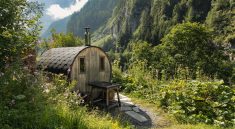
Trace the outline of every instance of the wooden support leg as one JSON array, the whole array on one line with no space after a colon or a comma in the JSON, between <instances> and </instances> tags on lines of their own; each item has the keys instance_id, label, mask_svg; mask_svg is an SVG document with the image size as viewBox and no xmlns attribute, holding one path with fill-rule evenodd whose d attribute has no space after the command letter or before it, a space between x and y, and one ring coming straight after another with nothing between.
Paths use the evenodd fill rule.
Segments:
<instances>
[{"instance_id":1,"label":"wooden support leg","mask_svg":"<svg viewBox=\"0 0 235 129\"><path fill-rule=\"evenodd\" d=\"M90 96L90 104L93 105L93 92L92 94L93 90L93 87L91 87Z\"/></svg>"},{"instance_id":2,"label":"wooden support leg","mask_svg":"<svg viewBox=\"0 0 235 129\"><path fill-rule=\"evenodd\" d=\"M106 93L106 106L109 106L109 90L107 88Z\"/></svg>"},{"instance_id":3,"label":"wooden support leg","mask_svg":"<svg viewBox=\"0 0 235 129\"><path fill-rule=\"evenodd\" d=\"M107 88L106 93L106 105L108 111L109 105L109 90Z\"/></svg>"},{"instance_id":4,"label":"wooden support leg","mask_svg":"<svg viewBox=\"0 0 235 129\"><path fill-rule=\"evenodd\" d=\"M119 107L121 107L121 105L119 93L119 89L117 87L117 94Z\"/></svg>"}]
</instances>

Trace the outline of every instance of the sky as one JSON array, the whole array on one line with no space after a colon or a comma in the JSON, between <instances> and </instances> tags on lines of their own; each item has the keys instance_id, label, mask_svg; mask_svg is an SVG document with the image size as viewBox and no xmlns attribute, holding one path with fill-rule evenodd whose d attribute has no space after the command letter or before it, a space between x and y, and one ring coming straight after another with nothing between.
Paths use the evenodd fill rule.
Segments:
<instances>
[{"instance_id":1,"label":"sky","mask_svg":"<svg viewBox=\"0 0 235 129\"><path fill-rule=\"evenodd\" d=\"M87 0L27 0L30 1L36 1L40 3L43 3L44 5L43 15L41 19L40 20L42 23L43 28L41 32L43 34L54 21L59 21L57 20L63 19L68 16L73 14L73 13L78 11L89 1Z\"/></svg>"},{"instance_id":2,"label":"sky","mask_svg":"<svg viewBox=\"0 0 235 129\"><path fill-rule=\"evenodd\" d=\"M64 7L62 7L58 4L53 4L49 6L46 10L46 15L49 15L53 20L57 20L62 19L68 16L73 14L73 13L78 11L85 5L88 0L76 0L75 2L68 7L62 8Z\"/></svg>"}]
</instances>

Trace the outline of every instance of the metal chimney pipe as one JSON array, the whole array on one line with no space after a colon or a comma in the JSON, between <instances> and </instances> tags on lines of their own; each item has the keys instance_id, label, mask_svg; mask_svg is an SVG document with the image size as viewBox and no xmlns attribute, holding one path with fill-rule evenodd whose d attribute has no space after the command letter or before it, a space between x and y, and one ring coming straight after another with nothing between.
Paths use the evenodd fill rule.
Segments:
<instances>
[{"instance_id":1,"label":"metal chimney pipe","mask_svg":"<svg viewBox=\"0 0 235 129\"><path fill-rule=\"evenodd\" d=\"M90 31L89 33L90 28L88 27L83 28L85 29L85 44L86 46L90 46L91 41L89 40L91 40L90 37Z\"/></svg>"}]
</instances>

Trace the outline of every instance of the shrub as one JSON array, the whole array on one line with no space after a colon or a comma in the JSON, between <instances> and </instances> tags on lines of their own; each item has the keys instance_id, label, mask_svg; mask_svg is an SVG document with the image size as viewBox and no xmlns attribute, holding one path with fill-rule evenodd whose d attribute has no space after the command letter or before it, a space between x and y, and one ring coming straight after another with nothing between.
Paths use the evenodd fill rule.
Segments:
<instances>
[{"instance_id":1,"label":"shrub","mask_svg":"<svg viewBox=\"0 0 235 129\"><path fill-rule=\"evenodd\" d=\"M225 85L221 81L213 82L205 82L193 81L189 82L181 81L174 81L168 85L164 86L161 90L162 95L160 100L161 102L161 106L165 107L170 112L174 114L179 121L193 123L204 122L202 123L213 124L223 126L230 126L235 124L235 94L234 90L230 87Z\"/></svg>"},{"instance_id":2,"label":"shrub","mask_svg":"<svg viewBox=\"0 0 235 129\"><path fill-rule=\"evenodd\" d=\"M123 74L120 67L120 61L118 60L114 60L113 64L112 65L112 81L116 83L117 83L120 82L118 83L122 82L123 78Z\"/></svg>"},{"instance_id":3,"label":"shrub","mask_svg":"<svg viewBox=\"0 0 235 129\"><path fill-rule=\"evenodd\" d=\"M44 104L45 106L44 98L44 96L41 96L42 89L39 86L39 82L37 78L30 74L29 73L29 72L26 68L24 69L17 66L19 64L16 64L13 66L8 67L5 71L0 77L0 83L1 81L0 88L0 99L1 97L0 106L0 128L32 128L34 121L36 121L38 117L36 116L40 115L40 113L42 110Z\"/></svg>"},{"instance_id":4,"label":"shrub","mask_svg":"<svg viewBox=\"0 0 235 129\"><path fill-rule=\"evenodd\" d=\"M153 72L150 71L150 68L147 67L147 62L145 61L136 61L132 63L129 67L128 71L125 72L127 73L122 73L120 69L118 63L119 65L118 61L115 61L115 63L113 66L113 81L121 84L122 85L121 90L127 93L133 93L131 94L150 100L151 102L155 102L157 101L153 101L157 98L157 93L158 89L157 84L159 83L153 76Z\"/></svg>"},{"instance_id":5,"label":"shrub","mask_svg":"<svg viewBox=\"0 0 235 129\"><path fill-rule=\"evenodd\" d=\"M169 65L173 68L171 70L174 74L174 69L180 67L188 68L190 77L194 79L196 78L196 72L199 67L206 76L211 77L217 74L223 74L218 77L225 78L220 76L225 76L229 77L230 72L226 71L220 71L221 69L228 68L228 66L224 65L221 66L221 63L229 62L228 56L224 54L224 48L212 42L212 34L210 30L203 25L197 23L192 23L188 22L180 24L173 27L169 33L162 40L162 44L156 48L163 53L161 59L162 69L168 69L168 67L163 67Z\"/></svg>"},{"instance_id":6,"label":"shrub","mask_svg":"<svg viewBox=\"0 0 235 129\"><path fill-rule=\"evenodd\" d=\"M185 123L189 123L193 124L202 123L218 125L223 127L232 126L235 124L235 90L228 86L223 85L223 81L209 81L204 79L200 79L203 81L188 81L184 80L162 81L158 81L154 78L153 73L149 70L151 69L146 67L146 62L142 61L137 61L130 65L127 73L122 73L120 69L115 65L114 75L113 79L117 81L122 83L122 90L125 92L135 96L135 97L142 98L152 103L159 104L160 102L160 106L164 108L176 117L179 122Z\"/></svg>"},{"instance_id":7,"label":"shrub","mask_svg":"<svg viewBox=\"0 0 235 129\"><path fill-rule=\"evenodd\" d=\"M51 80L46 77L41 73L38 73L32 76L27 69L19 68L16 63L16 66L12 66L7 69L5 73L1 73L0 78L0 99L1 97L0 106L0 128L7 129L43 129L41 128L50 129L54 129L58 128L67 129L81 129L112 128L125 128L126 126L122 127L118 121L113 119L109 116L104 115L100 114L96 111L87 111L86 107L80 106L81 99L77 93L71 92L71 88L75 87L76 82L68 83L63 75L53 75Z\"/></svg>"}]
</instances>

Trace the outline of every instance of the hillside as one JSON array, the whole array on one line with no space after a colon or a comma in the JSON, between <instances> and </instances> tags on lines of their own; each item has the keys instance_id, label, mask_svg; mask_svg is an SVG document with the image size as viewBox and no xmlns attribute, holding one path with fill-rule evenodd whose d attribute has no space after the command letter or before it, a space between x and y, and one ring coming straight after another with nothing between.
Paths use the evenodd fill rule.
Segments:
<instances>
[{"instance_id":1,"label":"hillside","mask_svg":"<svg viewBox=\"0 0 235 129\"><path fill-rule=\"evenodd\" d=\"M110 19L108 23L101 27L99 31L94 37L98 37L96 36L102 34L104 35L101 37L107 38L107 35L113 39L113 40L94 39L96 43L94 43L104 47L109 46L109 49L114 48L116 46L120 46L125 49L129 41L133 39L136 40L142 40L147 41L155 45L159 44L163 36L166 35L173 26L179 23L190 21L191 22L199 22L204 24L214 30L214 38L215 42L220 43L228 43L229 39L234 38L235 24L235 2L232 0L150 0L146 1L140 0L132 0L128 1L124 0L120 0ZM109 44L113 42L104 42L107 41L112 41L115 40L115 44L111 45Z\"/></svg>"},{"instance_id":2,"label":"hillside","mask_svg":"<svg viewBox=\"0 0 235 129\"><path fill-rule=\"evenodd\" d=\"M40 3L41 4L43 4L43 15L40 20L42 23L43 28L42 30L42 34L41 36L43 37L42 35L46 35L43 33L49 33L47 32L46 32L51 24L54 24L52 23L56 21L51 17L52 16L47 15L47 9L51 6L56 4L60 6L61 8L65 8L68 7L76 1L74 0L28 0L30 1L34 1L34 2L36 1Z\"/></svg>"},{"instance_id":3,"label":"hillside","mask_svg":"<svg viewBox=\"0 0 235 129\"><path fill-rule=\"evenodd\" d=\"M48 28L42 35L41 37L46 38L50 37L51 35L51 31L53 28L56 32L57 33L66 33L67 29L67 25L68 21L70 18L70 16L63 19L59 20L58 20L54 22L52 22L50 26Z\"/></svg>"},{"instance_id":4,"label":"hillside","mask_svg":"<svg viewBox=\"0 0 235 129\"><path fill-rule=\"evenodd\" d=\"M92 28L92 31L96 31L99 27L105 25L105 24L110 17L111 17L113 9L118 1L119 0L89 0L85 6L81 9L79 13L78 12L73 14L68 22L67 29L68 32L72 32L74 35L79 36L83 36L84 32L84 27L89 26Z\"/></svg>"}]
</instances>

